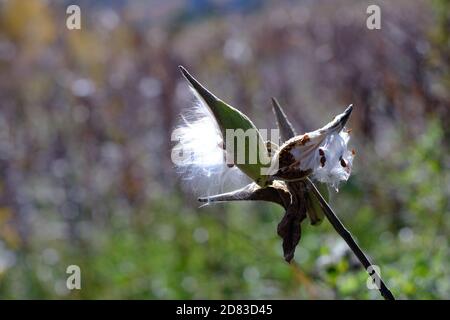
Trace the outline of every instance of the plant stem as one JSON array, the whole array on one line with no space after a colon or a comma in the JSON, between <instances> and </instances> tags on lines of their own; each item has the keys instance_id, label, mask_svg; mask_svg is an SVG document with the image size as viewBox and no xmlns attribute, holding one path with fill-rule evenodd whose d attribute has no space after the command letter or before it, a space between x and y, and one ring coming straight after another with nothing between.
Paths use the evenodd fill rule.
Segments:
<instances>
[{"instance_id":1,"label":"plant stem","mask_svg":"<svg viewBox=\"0 0 450 320\"><path fill-rule=\"evenodd\" d=\"M376 281L375 283L380 284L378 289L383 297L387 300L396 300L391 292L387 287L381 278L375 270L373 270L371 275L369 269L372 265L372 264L361 249L357 244L353 238L351 234L345 227L342 223L329 205L322 196L312 181L308 177L307 182L309 185L311 190L319 201L325 215L339 235L344 239L352 251L357 257L368 273L370 277L374 277Z\"/></svg>"}]
</instances>

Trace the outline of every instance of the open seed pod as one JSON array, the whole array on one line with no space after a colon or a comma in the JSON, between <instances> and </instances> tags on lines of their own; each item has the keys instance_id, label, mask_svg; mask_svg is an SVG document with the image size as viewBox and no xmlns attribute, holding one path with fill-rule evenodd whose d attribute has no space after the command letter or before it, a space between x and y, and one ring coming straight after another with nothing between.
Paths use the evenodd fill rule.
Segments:
<instances>
[{"instance_id":1,"label":"open seed pod","mask_svg":"<svg viewBox=\"0 0 450 320\"><path fill-rule=\"evenodd\" d=\"M180 66L181 71L197 94L199 98L203 100L213 115L220 129L224 143L223 144L224 148L231 163L226 162L231 165L235 165L244 173L261 186L266 186L268 181L268 176L264 174L262 169L270 166L270 160L266 144L257 128L249 118L240 111L221 100L214 95L195 79L184 67Z\"/></svg>"}]
</instances>

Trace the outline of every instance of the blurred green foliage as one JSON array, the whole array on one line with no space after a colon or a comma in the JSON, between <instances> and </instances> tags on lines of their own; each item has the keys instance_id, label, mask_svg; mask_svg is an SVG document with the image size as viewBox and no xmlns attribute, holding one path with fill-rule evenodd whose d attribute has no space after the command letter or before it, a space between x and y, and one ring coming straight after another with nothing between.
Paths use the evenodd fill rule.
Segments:
<instances>
[{"instance_id":1,"label":"blurred green foliage","mask_svg":"<svg viewBox=\"0 0 450 320\"><path fill-rule=\"evenodd\" d=\"M296 256L296 261L291 266L283 261L280 242L274 231L283 211L275 205L239 203L212 209L208 207L197 210L184 207L182 199L171 195L169 200L163 198L130 217L118 216L106 226L86 226L87 238L77 245L59 241L33 242L26 252L18 253L15 266L2 274L0 288L3 298L25 297L30 298L141 298L169 298L182 299L215 298L219 299L260 298L295 299L302 298L378 298L379 292L366 290L367 276L329 225L325 223L318 227L306 226ZM409 155L407 160L400 158L393 163L371 164L390 174L373 189L363 185L356 175L338 194L335 207L360 244L380 266L382 275L398 298L442 299L448 297L450 281L448 235L450 231L450 223L447 218L448 199L441 190L448 188L449 174L442 166L443 151L434 147L442 142L442 131L438 121L432 121L428 130L421 138L418 145L405 150ZM65 290L65 267L71 264L80 265L82 272L82 290L69 293ZM374 208L370 203L375 197L386 199L381 205L390 209Z\"/></svg>"},{"instance_id":2,"label":"blurred green foliage","mask_svg":"<svg viewBox=\"0 0 450 320\"><path fill-rule=\"evenodd\" d=\"M435 1L430 9L428 1L383 3L383 31L369 33L365 28L365 2L348 0L341 3L270 3L250 13L235 12L190 20L182 4L176 1L160 2L158 7L136 1L109 7L83 7L83 32L65 30L65 8L57 1L0 1L0 298L88 299L105 298L153 299L172 298L380 299L378 291L366 289L367 275L327 222L317 227L305 226L293 265L285 264L276 230L283 209L271 204L238 203L198 208L193 191L182 189L170 159L170 134L181 108L190 102L186 85L177 70L177 64L185 64L209 87L249 115L258 124L275 125L269 110L271 95L279 98L293 122L305 131L321 125L344 106L354 102L355 111L350 124L357 154L354 174L330 202L365 251L381 269L381 275L397 298L439 299L450 298L449 199L450 194L449 117L449 8L448 1ZM67 265L80 265L82 274L82 290L66 290Z\"/></svg>"}]
</instances>

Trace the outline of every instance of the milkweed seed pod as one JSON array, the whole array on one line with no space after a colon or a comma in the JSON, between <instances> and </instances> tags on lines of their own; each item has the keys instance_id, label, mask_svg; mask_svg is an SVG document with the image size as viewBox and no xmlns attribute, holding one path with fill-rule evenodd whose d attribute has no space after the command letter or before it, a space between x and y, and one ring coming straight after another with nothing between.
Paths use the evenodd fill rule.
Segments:
<instances>
[{"instance_id":1,"label":"milkweed seed pod","mask_svg":"<svg viewBox=\"0 0 450 320\"><path fill-rule=\"evenodd\" d=\"M217 128L218 138L217 145L221 147L224 152L223 156L226 160L226 164L230 167L236 166L246 175L262 187L267 185L268 177L262 169L269 166L271 161L266 143L254 124L245 114L221 100L209 91L201 84L184 68L180 66L182 73L189 82L202 105L209 112L209 116L204 120L211 122ZM231 132L231 139L227 140L227 136ZM207 134L198 131L198 135ZM187 145L190 141L185 141ZM179 145L183 148L183 144Z\"/></svg>"},{"instance_id":2,"label":"milkweed seed pod","mask_svg":"<svg viewBox=\"0 0 450 320\"><path fill-rule=\"evenodd\" d=\"M345 125L348 120L353 109L351 104L343 113L338 115L330 122L322 128L290 139L283 144L275 155L272 166L276 165L275 169L272 167L272 179L279 179L287 181L294 181L303 179L309 176L318 181L326 183L337 189L340 182L348 180L351 172L353 158L355 153L347 149L349 138L349 130L345 130Z\"/></svg>"}]
</instances>

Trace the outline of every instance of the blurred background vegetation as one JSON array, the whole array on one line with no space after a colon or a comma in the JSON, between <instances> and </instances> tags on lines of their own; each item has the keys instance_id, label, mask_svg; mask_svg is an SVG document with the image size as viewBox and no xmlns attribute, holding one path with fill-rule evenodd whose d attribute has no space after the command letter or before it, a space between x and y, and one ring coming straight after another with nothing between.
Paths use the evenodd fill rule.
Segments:
<instances>
[{"instance_id":1,"label":"blurred background vegetation","mask_svg":"<svg viewBox=\"0 0 450 320\"><path fill-rule=\"evenodd\" d=\"M450 187L450 1L375 1L382 8L382 30L366 29L366 9L373 1L245 1L241 0L95 1L0 0L0 298L145 298L200 298L353 299L380 298L377 291L366 290L366 275L327 222L318 227L305 226L293 265L285 264L276 228L283 210L275 205L240 203L198 208L197 194L182 188L171 161L171 134L181 110L191 104L192 97L176 66L183 64L220 97L247 113L260 128L275 128L269 97L276 96L300 132L317 128L350 103L356 107L349 125L353 130L351 143L357 151L353 176L330 201L334 208L368 254L381 267L381 274L397 298L450 299L449 203ZM66 9L68 4L79 4L82 12L82 30L70 32L66 27ZM82 290L66 290L66 267L74 263L82 267Z\"/></svg>"}]
</instances>

